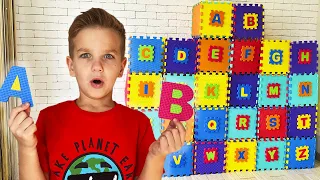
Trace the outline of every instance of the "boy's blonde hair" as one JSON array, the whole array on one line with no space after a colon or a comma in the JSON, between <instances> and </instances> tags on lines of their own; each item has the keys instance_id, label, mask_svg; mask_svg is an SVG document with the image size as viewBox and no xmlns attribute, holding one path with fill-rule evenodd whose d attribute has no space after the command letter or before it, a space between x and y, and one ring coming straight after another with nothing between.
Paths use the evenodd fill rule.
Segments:
<instances>
[{"instance_id":1,"label":"boy's blonde hair","mask_svg":"<svg viewBox=\"0 0 320 180\"><path fill-rule=\"evenodd\" d=\"M69 34L68 38L69 46L69 54L71 58L73 58L73 54L74 46L73 40L81 30L86 28L93 27L111 28L112 29L118 33L121 39L121 48L120 46L122 60L123 59L125 52L125 38L126 40L125 30L123 24L117 19L115 17L104 10L100 8L92 8L86 12L82 12L82 14L77 16L70 27L69 30L68 34Z\"/></svg>"}]
</instances>

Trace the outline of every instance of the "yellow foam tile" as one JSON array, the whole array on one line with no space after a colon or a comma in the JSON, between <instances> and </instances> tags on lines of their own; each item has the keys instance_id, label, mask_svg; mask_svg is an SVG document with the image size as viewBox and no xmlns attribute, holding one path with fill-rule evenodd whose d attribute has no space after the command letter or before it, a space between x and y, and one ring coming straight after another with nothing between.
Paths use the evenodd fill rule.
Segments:
<instances>
[{"instance_id":1,"label":"yellow foam tile","mask_svg":"<svg viewBox=\"0 0 320 180\"><path fill-rule=\"evenodd\" d=\"M262 73L271 74L279 74L283 73L285 74L289 73L290 50L290 41L270 40L263 40L263 44L261 58L261 62L260 69ZM273 51L278 51L282 52L282 56L278 53L270 53ZM281 56L281 60L280 62L280 58Z\"/></svg>"},{"instance_id":2,"label":"yellow foam tile","mask_svg":"<svg viewBox=\"0 0 320 180\"><path fill-rule=\"evenodd\" d=\"M129 74L129 79L128 86L129 84L128 93L128 100L127 105L132 108L138 109L139 108L149 108L147 109L155 108L159 108L161 91L161 84L162 78L161 74L144 74L141 73L137 74ZM151 95L149 96L144 96L141 92L141 84L143 83L148 83L152 84Z\"/></svg>"},{"instance_id":3,"label":"yellow foam tile","mask_svg":"<svg viewBox=\"0 0 320 180\"><path fill-rule=\"evenodd\" d=\"M216 107L219 106L227 106L228 94L229 90L228 89L228 82L229 78L227 74L225 73L213 74L209 74L199 73L194 77L196 78L195 97L195 101L196 107L212 106ZM212 89L213 87L214 85L214 92L210 92L207 88ZM209 92L209 97L208 95Z\"/></svg>"},{"instance_id":4,"label":"yellow foam tile","mask_svg":"<svg viewBox=\"0 0 320 180\"><path fill-rule=\"evenodd\" d=\"M227 172L231 171L231 172L243 170L241 171L255 171L256 169L256 153L257 143L254 139L250 142L245 142L233 141L227 142L226 159L226 170ZM246 157L244 162L243 160L237 162L236 160L239 155L238 156L237 150L239 150L240 149L248 149L244 155Z\"/></svg>"}]
</instances>

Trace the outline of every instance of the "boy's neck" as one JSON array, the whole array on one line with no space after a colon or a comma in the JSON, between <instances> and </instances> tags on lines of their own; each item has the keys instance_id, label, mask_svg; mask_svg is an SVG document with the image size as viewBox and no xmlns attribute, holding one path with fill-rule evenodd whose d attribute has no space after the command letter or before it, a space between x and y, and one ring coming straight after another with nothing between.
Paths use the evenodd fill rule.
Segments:
<instances>
[{"instance_id":1,"label":"boy's neck","mask_svg":"<svg viewBox=\"0 0 320 180\"><path fill-rule=\"evenodd\" d=\"M103 98L99 99L92 99L80 93L80 95L78 99L76 101L77 106L83 110L90 112L103 112L107 111L111 109L115 106L115 102L112 100L112 96L107 96Z\"/></svg>"}]
</instances>

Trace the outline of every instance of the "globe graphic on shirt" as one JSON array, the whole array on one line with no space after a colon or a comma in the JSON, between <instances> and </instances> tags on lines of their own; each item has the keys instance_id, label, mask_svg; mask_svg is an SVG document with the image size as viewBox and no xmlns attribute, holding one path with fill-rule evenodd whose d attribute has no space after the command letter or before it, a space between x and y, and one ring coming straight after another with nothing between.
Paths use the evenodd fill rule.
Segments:
<instances>
[{"instance_id":1,"label":"globe graphic on shirt","mask_svg":"<svg viewBox=\"0 0 320 180\"><path fill-rule=\"evenodd\" d=\"M73 161L73 162L66 171L63 179L66 180L123 180L121 171L119 169L117 165L109 158L103 155L99 154L87 154L80 157Z\"/></svg>"}]
</instances>

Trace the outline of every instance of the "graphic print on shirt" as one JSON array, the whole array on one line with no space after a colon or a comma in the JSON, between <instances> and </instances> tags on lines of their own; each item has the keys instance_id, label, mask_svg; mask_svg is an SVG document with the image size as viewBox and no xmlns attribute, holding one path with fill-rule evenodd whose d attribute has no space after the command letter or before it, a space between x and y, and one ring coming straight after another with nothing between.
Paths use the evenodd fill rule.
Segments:
<instances>
[{"instance_id":1,"label":"graphic print on shirt","mask_svg":"<svg viewBox=\"0 0 320 180\"><path fill-rule=\"evenodd\" d=\"M123 180L121 171L120 170L117 165L113 162L113 160L106 156L101 154L87 154L81 156L73 161L73 163L68 167L67 171L66 171L63 179L66 180Z\"/></svg>"},{"instance_id":2,"label":"graphic print on shirt","mask_svg":"<svg viewBox=\"0 0 320 180\"><path fill-rule=\"evenodd\" d=\"M71 145L74 147L63 153L57 153L61 155L56 157L54 161L52 161L53 165L51 171L54 177L60 180L132 180L134 177L134 171L135 167L132 158L128 157L128 154L122 154L124 153L121 149L120 145L114 142L107 141L102 138L94 138L92 137L87 139L83 139L79 141L74 141Z\"/></svg>"}]
</instances>

